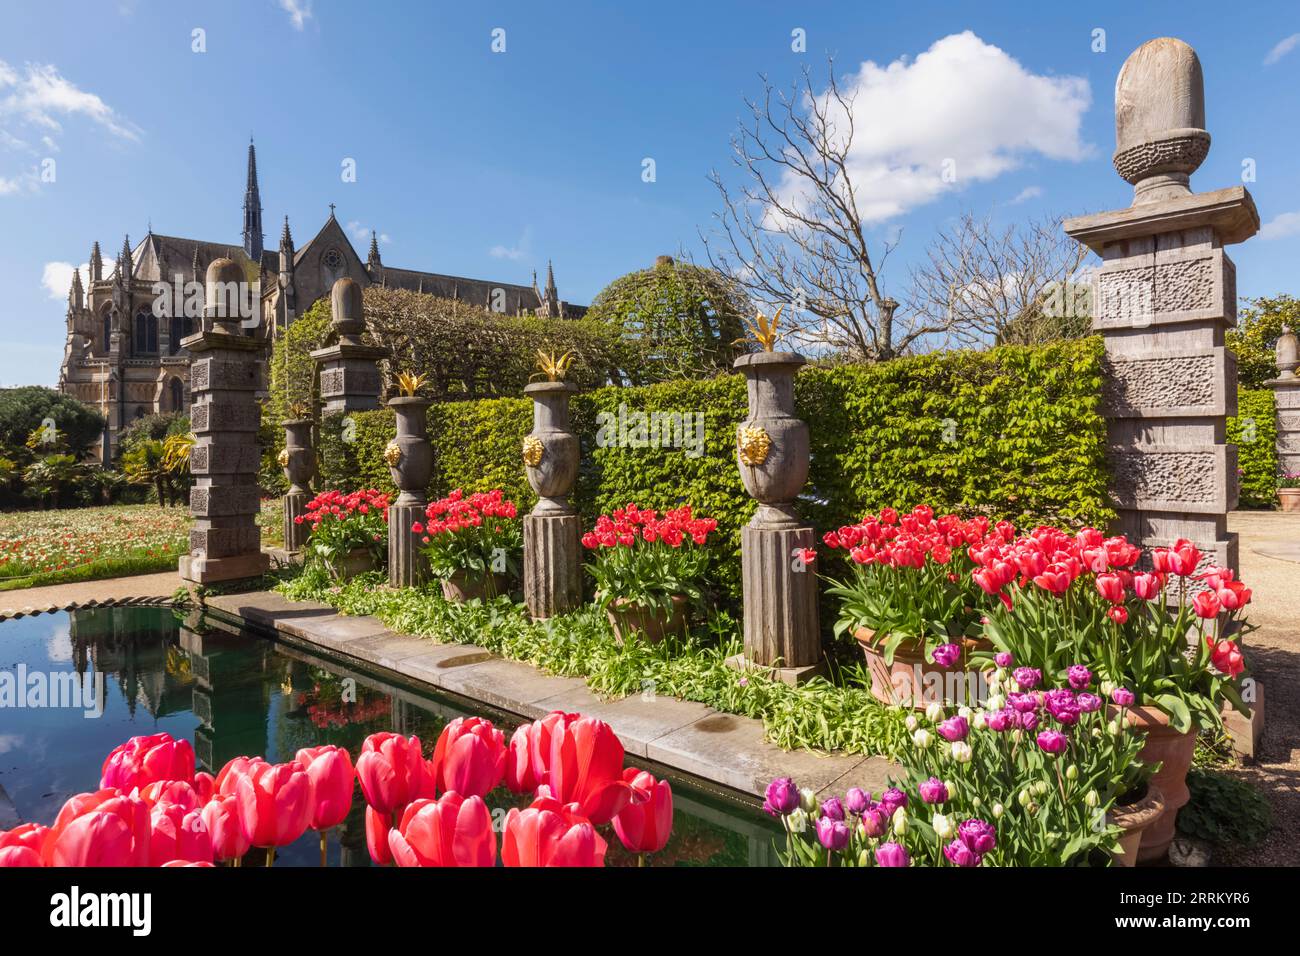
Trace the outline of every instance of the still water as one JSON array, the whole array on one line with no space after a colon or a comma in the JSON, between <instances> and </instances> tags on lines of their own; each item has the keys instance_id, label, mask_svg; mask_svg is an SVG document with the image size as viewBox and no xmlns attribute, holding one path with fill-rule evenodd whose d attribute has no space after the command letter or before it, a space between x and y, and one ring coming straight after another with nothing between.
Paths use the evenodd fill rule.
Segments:
<instances>
[{"instance_id":1,"label":"still water","mask_svg":"<svg viewBox=\"0 0 1300 956\"><path fill-rule=\"evenodd\" d=\"M237 633L199 617L161 607L89 609L0 622L0 668L30 688L42 684L51 690L43 702L28 693L21 706L0 705L0 830L28 821L49 825L68 796L97 789L104 756L130 736L164 731L193 742L199 768L215 774L231 757L260 754L273 763L291 760L299 748L328 743L346 747L355 759L367 734L388 730L420 737L427 757L447 721L470 713L489 718L509 736L519 721L485 707L403 685L251 632ZM675 797L674 833L667 847L651 861L654 866L772 866L773 825L758 810L669 775ZM330 836L330 865L370 866L365 843L363 805L358 788L350 818ZM81 708L52 706L56 686L68 687L72 674L93 684L102 676L102 713L88 717ZM295 845L280 849L276 865L319 865L319 838L310 830ZM606 826L607 865L635 864ZM486 801L495 809L527 803L501 786Z\"/></svg>"}]
</instances>

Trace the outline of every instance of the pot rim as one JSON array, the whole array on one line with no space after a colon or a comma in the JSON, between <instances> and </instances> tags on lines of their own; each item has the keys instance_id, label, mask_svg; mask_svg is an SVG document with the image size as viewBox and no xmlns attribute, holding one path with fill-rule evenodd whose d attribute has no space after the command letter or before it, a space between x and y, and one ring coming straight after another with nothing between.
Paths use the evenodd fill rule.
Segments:
<instances>
[{"instance_id":1,"label":"pot rim","mask_svg":"<svg viewBox=\"0 0 1300 956\"><path fill-rule=\"evenodd\" d=\"M648 608L628 598L620 597L616 597L612 602L612 606L631 611L658 611L658 608ZM689 598L684 594L680 593L674 593L669 597L675 609L687 603Z\"/></svg>"},{"instance_id":2,"label":"pot rim","mask_svg":"<svg viewBox=\"0 0 1300 956\"><path fill-rule=\"evenodd\" d=\"M854 638L865 647L874 649L877 643L876 636L876 630L865 626L857 626L853 632ZM990 649L993 647L992 642L985 638L962 637L960 641L966 651ZM895 653L902 651L923 652L924 642L918 639L901 642ZM955 640L949 643L957 643Z\"/></svg>"},{"instance_id":3,"label":"pot rim","mask_svg":"<svg viewBox=\"0 0 1300 956\"><path fill-rule=\"evenodd\" d=\"M435 403L433 399L422 396L404 396L400 395L389 398L386 404L390 407L406 407L422 405L429 406Z\"/></svg>"},{"instance_id":4,"label":"pot rim","mask_svg":"<svg viewBox=\"0 0 1300 956\"><path fill-rule=\"evenodd\" d=\"M1163 792L1153 780L1148 780L1146 784L1146 793L1142 799L1134 803L1126 805L1113 805L1107 815L1111 821L1127 832L1142 830L1156 821L1166 810L1166 802Z\"/></svg>"},{"instance_id":5,"label":"pot rim","mask_svg":"<svg viewBox=\"0 0 1300 956\"><path fill-rule=\"evenodd\" d=\"M788 366L799 367L807 364L807 360L801 353L790 351L778 351L768 352L763 351L743 354L735 359L733 363L733 369L742 369L754 366Z\"/></svg>"},{"instance_id":6,"label":"pot rim","mask_svg":"<svg viewBox=\"0 0 1300 956\"><path fill-rule=\"evenodd\" d=\"M525 394L552 393L559 393L566 392L571 394L580 391L579 386L575 383L567 381L540 381L527 384L523 390Z\"/></svg>"}]
</instances>

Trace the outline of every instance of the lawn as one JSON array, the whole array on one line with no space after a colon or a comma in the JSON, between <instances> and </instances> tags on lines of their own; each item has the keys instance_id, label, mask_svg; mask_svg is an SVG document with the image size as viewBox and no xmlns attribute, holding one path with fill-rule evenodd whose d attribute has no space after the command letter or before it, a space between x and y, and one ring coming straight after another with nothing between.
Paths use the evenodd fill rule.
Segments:
<instances>
[{"instance_id":1,"label":"lawn","mask_svg":"<svg viewBox=\"0 0 1300 956\"><path fill-rule=\"evenodd\" d=\"M42 511L28 511L0 514L0 591L155 572L176 568L178 557L187 552L191 519L187 508L163 508L150 504ZM265 544L277 544L281 538L279 500L264 501L259 519Z\"/></svg>"}]
</instances>

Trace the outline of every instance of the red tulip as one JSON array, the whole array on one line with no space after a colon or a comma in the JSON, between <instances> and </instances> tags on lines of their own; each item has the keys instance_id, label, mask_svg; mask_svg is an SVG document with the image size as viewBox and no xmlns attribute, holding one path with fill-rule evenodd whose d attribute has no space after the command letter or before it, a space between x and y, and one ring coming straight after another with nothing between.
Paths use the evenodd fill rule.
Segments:
<instances>
[{"instance_id":1,"label":"red tulip","mask_svg":"<svg viewBox=\"0 0 1300 956\"><path fill-rule=\"evenodd\" d=\"M509 743L505 768L505 784L514 793L535 792L539 782L533 772L530 750L531 746L530 733L533 724L524 724L516 729Z\"/></svg>"},{"instance_id":2,"label":"red tulip","mask_svg":"<svg viewBox=\"0 0 1300 956\"><path fill-rule=\"evenodd\" d=\"M199 809L188 810L177 804L160 803L151 811L150 866L160 866L170 861L212 862L214 855L213 841Z\"/></svg>"},{"instance_id":3,"label":"red tulip","mask_svg":"<svg viewBox=\"0 0 1300 956\"><path fill-rule=\"evenodd\" d=\"M172 804L182 806L186 811L200 809L205 802L190 784L183 781L157 781L139 790L139 795L151 809L160 804Z\"/></svg>"},{"instance_id":4,"label":"red tulip","mask_svg":"<svg viewBox=\"0 0 1300 956\"><path fill-rule=\"evenodd\" d=\"M236 788L239 778L246 775L255 768L267 763L262 757L253 757L241 756L232 759L225 764L218 774L214 781L215 793L224 796L234 795Z\"/></svg>"},{"instance_id":5,"label":"red tulip","mask_svg":"<svg viewBox=\"0 0 1300 956\"><path fill-rule=\"evenodd\" d=\"M326 830L339 825L345 820L351 808L355 781L355 773L348 753L345 749L332 745L324 745L313 748L300 749L296 755L296 763L312 779L314 800L311 828L318 830Z\"/></svg>"},{"instance_id":6,"label":"red tulip","mask_svg":"<svg viewBox=\"0 0 1300 956\"><path fill-rule=\"evenodd\" d=\"M1169 551L1166 558L1169 570L1176 574L1184 576L1193 575L1201 559L1201 554L1196 546L1185 539L1178 539Z\"/></svg>"},{"instance_id":7,"label":"red tulip","mask_svg":"<svg viewBox=\"0 0 1300 956\"><path fill-rule=\"evenodd\" d=\"M201 806L209 802L216 791L215 779L212 775L205 772L196 772L194 779L193 788L199 799Z\"/></svg>"},{"instance_id":8,"label":"red tulip","mask_svg":"<svg viewBox=\"0 0 1300 956\"><path fill-rule=\"evenodd\" d=\"M1207 638L1207 642L1210 646L1212 662L1216 669L1228 676L1234 678L1245 669L1244 658L1237 644L1230 640L1225 639L1214 642L1212 638Z\"/></svg>"},{"instance_id":9,"label":"red tulip","mask_svg":"<svg viewBox=\"0 0 1300 956\"><path fill-rule=\"evenodd\" d=\"M603 867L607 845L591 821L554 799L543 797L536 799L526 810L512 809L507 814L501 852L503 865L510 867Z\"/></svg>"},{"instance_id":10,"label":"red tulip","mask_svg":"<svg viewBox=\"0 0 1300 956\"><path fill-rule=\"evenodd\" d=\"M1125 587L1122 578L1118 574L1111 572L1098 574L1095 579L1095 584L1097 591L1104 600L1113 603L1119 603L1123 601L1125 596Z\"/></svg>"},{"instance_id":11,"label":"red tulip","mask_svg":"<svg viewBox=\"0 0 1300 956\"><path fill-rule=\"evenodd\" d=\"M635 853L654 853L663 849L671 834L673 819L673 805L671 789L668 781L657 781L650 773L627 767L623 778L632 786L632 800L614 819L614 829L625 848Z\"/></svg>"},{"instance_id":12,"label":"red tulip","mask_svg":"<svg viewBox=\"0 0 1300 956\"><path fill-rule=\"evenodd\" d=\"M148 805L136 795L125 795L113 788L105 788L93 793L80 794L69 799L60 811L42 849L42 860L46 866L147 866L150 841L150 818Z\"/></svg>"},{"instance_id":13,"label":"red tulip","mask_svg":"<svg viewBox=\"0 0 1300 956\"><path fill-rule=\"evenodd\" d=\"M557 726L563 728L580 719L580 714L569 714L556 710L529 724L523 725L512 736L506 770L506 784L514 793L533 793L540 786L548 782L552 734Z\"/></svg>"},{"instance_id":14,"label":"red tulip","mask_svg":"<svg viewBox=\"0 0 1300 956\"><path fill-rule=\"evenodd\" d=\"M1206 590L1197 593L1192 599L1193 610L1198 617L1207 619L1216 617L1221 611L1220 601L1213 591Z\"/></svg>"},{"instance_id":15,"label":"red tulip","mask_svg":"<svg viewBox=\"0 0 1300 956\"><path fill-rule=\"evenodd\" d=\"M436 744L431 764L433 782L437 791L458 793L463 796L485 796L500 783L505 773L506 753L504 734L493 727L492 723L479 717L455 718L446 725Z\"/></svg>"},{"instance_id":16,"label":"red tulip","mask_svg":"<svg viewBox=\"0 0 1300 956\"><path fill-rule=\"evenodd\" d=\"M10 831L0 831L0 868L13 867L42 867L41 852L51 831L46 827L32 823L21 824Z\"/></svg>"},{"instance_id":17,"label":"red tulip","mask_svg":"<svg viewBox=\"0 0 1300 956\"><path fill-rule=\"evenodd\" d=\"M12 846L0 847L0 868L30 868L43 866L42 859L38 852L25 846L16 845Z\"/></svg>"},{"instance_id":18,"label":"red tulip","mask_svg":"<svg viewBox=\"0 0 1300 956\"><path fill-rule=\"evenodd\" d=\"M113 787L125 792L159 781L182 780L188 783L193 782L195 761L193 747L188 740L176 740L165 732L153 735L134 737L110 752L103 765L100 788Z\"/></svg>"},{"instance_id":19,"label":"red tulip","mask_svg":"<svg viewBox=\"0 0 1300 956\"><path fill-rule=\"evenodd\" d=\"M419 738L415 736L407 738L395 733L384 732L370 735L364 742L362 752L356 763L356 770L367 804L392 818L393 814L421 796L430 785Z\"/></svg>"},{"instance_id":20,"label":"red tulip","mask_svg":"<svg viewBox=\"0 0 1300 956\"><path fill-rule=\"evenodd\" d=\"M389 814L379 812L374 807L367 805L365 812L365 824L367 848L373 862L378 865L389 865L393 860L389 842L389 834L391 830L391 818Z\"/></svg>"},{"instance_id":21,"label":"red tulip","mask_svg":"<svg viewBox=\"0 0 1300 956\"><path fill-rule=\"evenodd\" d=\"M201 809L203 820L212 841L215 858L221 860L236 860L242 858L248 851L251 845L245 832L240 816L238 797L234 794L224 796L217 795Z\"/></svg>"},{"instance_id":22,"label":"red tulip","mask_svg":"<svg viewBox=\"0 0 1300 956\"><path fill-rule=\"evenodd\" d=\"M273 847L289 845L303 835L310 821L313 805L311 779L295 764L260 764L239 779L236 788L240 818L250 845L258 847Z\"/></svg>"},{"instance_id":23,"label":"red tulip","mask_svg":"<svg viewBox=\"0 0 1300 956\"><path fill-rule=\"evenodd\" d=\"M583 717L564 727L556 726L552 733L548 783L551 796L565 804L576 803L578 812L597 825L609 822L631 800L631 788L623 779L624 747L610 726L595 718Z\"/></svg>"},{"instance_id":24,"label":"red tulip","mask_svg":"<svg viewBox=\"0 0 1300 956\"><path fill-rule=\"evenodd\" d=\"M400 825L389 831L388 840L393 861L400 867L492 867L496 859L496 841L490 812L480 796L463 797L452 790L436 800L426 798L414 801L406 808Z\"/></svg>"},{"instance_id":25,"label":"red tulip","mask_svg":"<svg viewBox=\"0 0 1300 956\"><path fill-rule=\"evenodd\" d=\"M164 868L207 868L215 866L211 861L189 861L182 859L176 859L160 865Z\"/></svg>"}]
</instances>

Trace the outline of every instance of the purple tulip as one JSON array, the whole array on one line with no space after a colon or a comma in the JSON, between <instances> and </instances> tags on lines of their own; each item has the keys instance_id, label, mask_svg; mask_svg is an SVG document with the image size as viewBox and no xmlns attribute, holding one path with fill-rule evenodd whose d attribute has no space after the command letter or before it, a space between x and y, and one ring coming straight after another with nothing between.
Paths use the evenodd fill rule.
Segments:
<instances>
[{"instance_id":1,"label":"purple tulip","mask_svg":"<svg viewBox=\"0 0 1300 956\"><path fill-rule=\"evenodd\" d=\"M1076 690L1082 690L1088 687L1092 681L1092 675L1089 669L1083 665L1078 664L1068 667L1067 674L1068 681L1071 687Z\"/></svg>"},{"instance_id":2,"label":"purple tulip","mask_svg":"<svg viewBox=\"0 0 1300 956\"><path fill-rule=\"evenodd\" d=\"M1040 669L1025 667L1019 667L1013 673L1013 677L1015 681L1023 691L1031 690L1041 682L1042 677Z\"/></svg>"},{"instance_id":3,"label":"purple tulip","mask_svg":"<svg viewBox=\"0 0 1300 956\"><path fill-rule=\"evenodd\" d=\"M1039 715L1035 712L1028 712L1019 715L1019 725L1021 729L1031 732L1035 730L1039 723Z\"/></svg>"},{"instance_id":4,"label":"purple tulip","mask_svg":"<svg viewBox=\"0 0 1300 956\"><path fill-rule=\"evenodd\" d=\"M961 659L961 647L956 644L950 643L937 646L932 652L932 659L935 664L943 668L949 668L953 666Z\"/></svg>"},{"instance_id":5,"label":"purple tulip","mask_svg":"<svg viewBox=\"0 0 1300 956\"><path fill-rule=\"evenodd\" d=\"M873 838L879 838L887 832L890 821L890 816L885 810L882 804L867 808L862 814L861 819L862 832L867 836Z\"/></svg>"},{"instance_id":6,"label":"purple tulip","mask_svg":"<svg viewBox=\"0 0 1300 956\"><path fill-rule=\"evenodd\" d=\"M987 715L986 719L987 725L991 730L1001 733L1014 728L1018 723L1016 714L1014 710L1004 709Z\"/></svg>"},{"instance_id":7,"label":"purple tulip","mask_svg":"<svg viewBox=\"0 0 1300 956\"><path fill-rule=\"evenodd\" d=\"M978 867L981 863L982 857L971 850L959 840L954 840L943 848L944 855L953 864L960 867Z\"/></svg>"},{"instance_id":8,"label":"purple tulip","mask_svg":"<svg viewBox=\"0 0 1300 956\"><path fill-rule=\"evenodd\" d=\"M845 817L843 805L837 797L832 797L821 803L821 811L822 817L830 819L834 821L843 821Z\"/></svg>"},{"instance_id":9,"label":"purple tulip","mask_svg":"<svg viewBox=\"0 0 1300 956\"><path fill-rule=\"evenodd\" d=\"M1064 688L1060 688L1047 692L1044 701L1047 710L1057 721L1065 725L1073 725L1078 722L1080 709L1073 692Z\"/></svg>"},{"instance_id":10,"label":"purple tulip","mask_svg":"<svg viewBox=\"0 0 1300 956\"><path fill-rule=\"evenodd\" d=\"M1125 708L1133 706L1135 702L1135 696L1133 692L1127 688L1117 687L1111 692L1111 699L1114 704L1120 707Z\"/></svg>"},{"instance_id":11,"label":"purple tulip","mask_svg":"<svg viewBox=\"0 0 1300 956\"><path fill-rule=\"evenodd\" d=\"M844 822L823 816L817 820L815 827L819 842L828 850L837 852L843 850L849 842L849 829Z\"/></svg>"},{"instance_id":12,"label":"purple tulip","mask_svg":"<svg viewBox=\"0 0 1300 956\"><path fill-rule=\"evenodd\" d=\"M949 797L948 789L942 780L932 777L918 785L919 794L923 802L927 804L941 804L947 801Z\"/></svg>"},{"instance_id":13,"label":"purple tulip","mask_svg":"<svg viewBox=\"0 0 1300 956\"><path fill-rule=\"evenodd\" d=\"M1036 695L1020 693L1022 694L1012 694L1007 697L1008 704L1017 712L1022 714L1032 712L1038 709L1038 701Z\"/></svg>"},{"instance_id":14,"label":"purple tulip","mask_svg":"<svg viewBox=\"0 0 1300 956\"><path fill-rule=\"evenodd\" d=\"M910 856L903 846L895 842L887 842L880 845L875 852L876 864L881 867L906 867L910 865Z\"/></svg>"},{"instance_id":15,"label":"purple tulip","mask_svg":"<svg viewBox=\"0 0 1300 956\"><path fill-rule=\"evenodd\" d=\"M1037 736L1037 744L1044 752L1053 755L1058 755L1067 749L1069 742L1069 738L1059 731L1052 729L1041 731Z\"/></svg>"},{"instance_id":16,"label":"purple tulip","mask_svg":"<svg viewBox=\"0 0 1300 956\"><path fill-rule=\"evenodd\" d=\"M780 816L787 815L795 810L799 806L800 798L799 790L791 778L776 778L766 788L764 810L773 816Z\"/></svg>"},{"instance_id":17,"label":"purple tulip","mask_svg":"<svg viewBox=\"0 0 1300 956\"><path fill-rule=\"evenodd\" d=\"M1001 668L1010 668L1014 662L1014 656L1009 652L997 652L994 657L996 665Z\"/></svg>"},{"instance_id":18,"label":"purple tulip","mask_svg":"<svg viewBox=\"0 0 1300 956\"><path fill-rule=\"evenodd\" d=\"M895 811L900 807L906 806L908 799L906 794L898 788L891 787L882 794L880 804L885 810L888 816L892 817Z\"/></svg>"},{"instance_id":19,"label":"purple tulip","mask_svg":"<svg viewBox=\"0 0 1300 956\"><path fill-rule=\"evenodd\" d=\"M854 787L848 790L845 797L845 802L849 813L858 816L862 815L871 805L871 795L860 788Z\"/></svg>"},{"instance_id":20,"label":"purple tulip","mask_svg":"<svg viewBox=\"0 0 1300 956\"><path fill-rule=\"evenodd\" d=\"M955 716L938 724L937 731L946 741L953 742L964 740L969 734L969 724L965 717Z\"/></svg>"},{"instance_id":21,"label":"purple tulip","mask_svg":"<svg viewBox=\"0 0 1300 956\"><path fill-rule=\"evenodd\" d=\"M1078 694L1077 701L1080 710L1085 713L1091 713L1100 709L1103 703L1102 699L1094 694L1085 692Z\"/></svg>"},{"instance_id":22,"label":"purple tulip","mask_svg":"<svg viewBox=\"0 0 1300 956\"><path fill-rule=\"evenodd\" d=\"M995 828L985 821L974 817L963 822L958 826L958 836L961 842L971 851L981 856L991 851L997 844Z\"/></svg>"}]
</instances>

